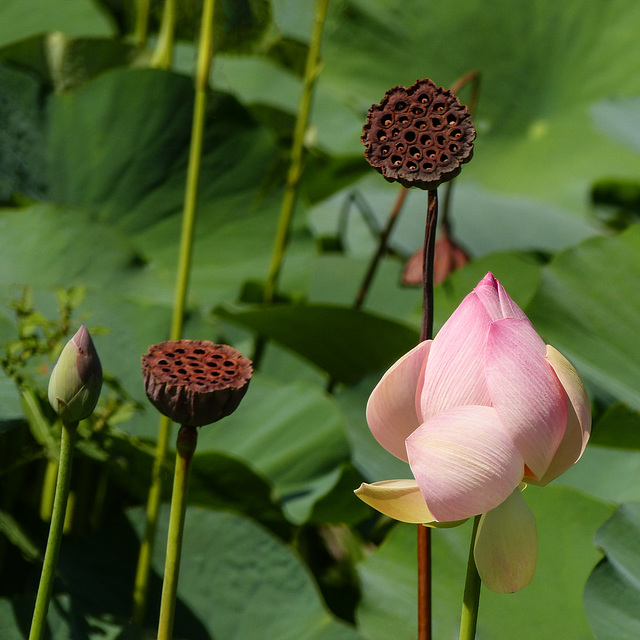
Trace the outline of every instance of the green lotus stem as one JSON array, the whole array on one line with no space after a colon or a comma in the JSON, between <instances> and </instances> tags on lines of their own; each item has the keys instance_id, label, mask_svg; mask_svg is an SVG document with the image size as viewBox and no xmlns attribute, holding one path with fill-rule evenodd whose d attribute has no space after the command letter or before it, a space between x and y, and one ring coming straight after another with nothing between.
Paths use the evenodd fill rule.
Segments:
<instances>
[{"instance_id":1,"label":"green lotus stem","mask_svg":"<svg viewBox=\"0 0 640 640\"><path fill-rule=\"evenodd\" d=\"M146 45L147 39L148 23L150 0L136 0L135 19L135 26L134 39L137 45L142 48Z\"/></svg>"},{"instance_id":2,"label":"green lotus stem","mask_svg":"<svg viewBox=\"0 0 640 640\"><path fill-rule=\"evenodd\" d=\"M146 612L150 569L154 546L162 494L162 475L171 429L171 421L162 415L159 425L158 437L156 445L156 453L152 470L151 481L147 502L145 530L139 553L136 576L134 585L132 619L138 623L142 623Z\"/></svg>"},{"instance_id":3,"label":"green lotus stem","mask_svg":"<svg viewBox=\"0 0 640 640\"><path fill-rule=\"evenodd\" d=\"M155 50L151 62L151 66L156 68L167 69L171 68L173 57L173 49L175 36L176 4L176 0L165 0L162 17L159 35Z\"/></svg>"},{"instance_id":4,"label":"green lotus stem","mask_svg":"<svg viewBox=\"0 0 640 640\"><path fill-rule=\"evenodd\" d=\"M173 631L181 552L187 501L188 485L192 461L197 442L197 427L182 426L178 434L176 460L167 543L163 586L157 640L171 640Z\"/></svg>"},{"instance_id":5,"label":"green lotus stem","mask_svg":"<svg viewBox=\"0 0 640 640\"><path fill-rule=\"evenodd\" d=\"M290 162L271 261L265 285L264 296L264 301L268 303L273 301L288 242L295 204L297 199L299 182L303 169L304 138L307 130L309 119L314 86L320 71L319 58L322 36L329 0L316 0L313 28L306 63L302 90L292 144Z\"/></svg>"},{"instance_id":6,"label":"green lotus stem","mask_svg":"<svg viewBox=\"0 0 640 640\"><path fill-rule=\"evenodd\" d=\"M63 421L60 446L60 455L54 502L49 533L32 621L29 640L40 640L44 637L47 626L46 621L62 539L70 482L74 446L77 434L78 422L68 423Z\"/></svg>"},{"instance_id":7,"label":"green lotus stem","mask_svg":"<svg viewBox=\"0 0 640 640\"><path fill-rule=\"evenodd\" d=\"M40 503L40 517L45 522L50 521L52 513L55 495L55 488L58 472L58 460L47 459L47 463L44 477Z\"/></svg>"},{"instance_id":8,"label":"green lotus stem","mask_svg":"<svg viewBox=\"0 0 640 640\"><path fill-rule=\"evenodd\" d=\"M212 35L215 0L205 0L202 12L202 20L195 83L194 112L182 223L181 238L176 288L170 336L172 340L180 339L182 333L192 256L193 239L196 215L197 194L205 124L208 87L213 47ZM159 423L157 443L147 504L146 525L139 556L134 588L132 618L139 623L143 621L146 610L149 576L162 493L162 471L164 466L170 438L171 421L163 415Z\"/></svg>"},{"instance_id":9,"label":"green lotus stem","mask_svg":"<svg viewBox=\"0 0 640 640\"><path fill-rule=\"evenodd\" d=\"M481 588L481 580L476 567L474 556L474 549L477 532L481 516L479 515L474 518L473 529L471 539L463 601L460 632L459 640L474 640L476 632L477 621Z\"/></svg>"}]
</instances>

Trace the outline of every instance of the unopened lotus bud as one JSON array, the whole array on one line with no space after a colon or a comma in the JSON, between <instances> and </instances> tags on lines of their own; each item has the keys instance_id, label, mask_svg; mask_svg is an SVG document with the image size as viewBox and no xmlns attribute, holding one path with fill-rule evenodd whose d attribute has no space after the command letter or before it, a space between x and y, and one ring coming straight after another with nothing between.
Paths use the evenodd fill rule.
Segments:
<instances>
[{"instance_id":1,"label":"unopened lotus bud","mask_svg":"<svg viewBox=\"0 0 640 640\"><path fill-rule=\"evenodd\" d=\"M77 422L88 417L93 411L97 403L102 388L102 367L96 350L88 330L83 324L77 332L65 346L51 374L48 389L49 402L61 418L66 422Z\"/></svg>"},{"instance_id":2,"label":"unopened lotus bud","mask_svg":"<svg viewBox=\"0 0 640 640\"><path fill-rule=\"evenodd\" d=\"M251 360L230 346L217 344L204 340L178 340L164 342L150 346L148 351L142 358L142 368L146 394L153 405L162 413L181 425L195 427L211 424L229 415L236 409L246 392L253 372Z\"/></svg>"}]
</instances>

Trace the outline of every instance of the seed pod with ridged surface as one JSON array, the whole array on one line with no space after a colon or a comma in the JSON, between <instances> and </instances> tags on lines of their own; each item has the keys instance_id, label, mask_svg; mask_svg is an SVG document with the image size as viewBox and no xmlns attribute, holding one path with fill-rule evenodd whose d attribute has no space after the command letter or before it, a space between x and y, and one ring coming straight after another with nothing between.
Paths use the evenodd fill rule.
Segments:
<instances>
[{"instance_id":1,"label":"seed pod with ridged surface","mask_svg":"<svg viewBox=\"0 0 640 640\"><path fill-rule=\"evenodd\" d=\"M429 79L423 79L408 88L398 86L387 91L382 101L370 108L361 140L366 147L365 156L367 161L389 181L396 181L407 187L415 186L427 190L436 189L440 184L457 176L461 170L461 165L469 161L473 154L473 144L476 134L469 112L451 91L438 86Z\"/></svg>"},{"instance_id":2,"label":"seed pod with ridged surface","mask_svg":"<svg viewBox=\"0 0 640 640\"><path fill-rule=\"evenodd\" d=\"M148 351L142 358L142 370L147 397L159 411L181 425L196 427L213 423L235 411L246 392L253 372L252 361L230 346L217 344L204 340L178 340L164 342L150 346Z\"/></svg>"}]
</instances>

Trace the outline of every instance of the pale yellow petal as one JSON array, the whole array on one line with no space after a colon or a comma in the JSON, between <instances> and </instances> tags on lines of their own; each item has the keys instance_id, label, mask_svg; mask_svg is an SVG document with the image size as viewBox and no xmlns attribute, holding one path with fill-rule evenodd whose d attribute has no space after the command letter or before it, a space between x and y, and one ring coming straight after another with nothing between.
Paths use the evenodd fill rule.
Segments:
<instances>
[{"instance_id":1,"label":"pale yellow petal","mask_svg":"<svg viewBox=\"0 0 640 640\"><path fill-rule=\"evenodd\" d=\"M369 484L364 483L354 492L362 501L384 514L396 520L411 523L430 523L434 522L433 516L429 510L415 480L403 479L389 480Z\"/></svg>"},{"instance_id":2,"label":"pale yellow petal","mask_svg":"<svg viewBox=\"0 0 640 640\"><path fill-rule=\"evenodd\" d=\"M591 415L589 399L582 383L575 369L567 359L552 346L547 345L546 359L552 367L567 394L568 400L568 413L566 429L562 440L548 468L542 477L538 479L527 478L527 482L543 486L547 484L570 468L582 455L589 439L591 427Z\"/></svg>"},{"instance_id":3,"label":"pale yellow petal","mask_svg":"<svg viewBox=\"0 0 640 640\"><path fill-rule=\"evenodd\" d=\"M479 575L487 588L497 593L513 593L527 586L534 577L537 560L537 530L534 516L524 500L520 488L516 488L509 498L497 507L482 515L474 548L474 556Z\"/></svg>"}]
</instances>

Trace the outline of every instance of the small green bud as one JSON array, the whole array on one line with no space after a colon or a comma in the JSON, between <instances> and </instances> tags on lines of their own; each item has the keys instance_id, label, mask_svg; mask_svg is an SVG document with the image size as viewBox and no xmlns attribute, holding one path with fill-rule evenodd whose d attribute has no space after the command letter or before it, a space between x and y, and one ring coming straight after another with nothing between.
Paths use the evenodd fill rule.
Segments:
<instances>
[{"instance_id":1,"label":"small green bud","mask_svg":"<svg viewBox=\"0 0 640 640\"><path fill-rule=\"evenodd\" d=\"M49 383L48 392L49 402L64 422L77 422L88 417L93 411L97 403L102 388L102 367L96 350L88 330L83 324L78 331L64 348L52 372Z\"/></svg>"}]
</instances>

